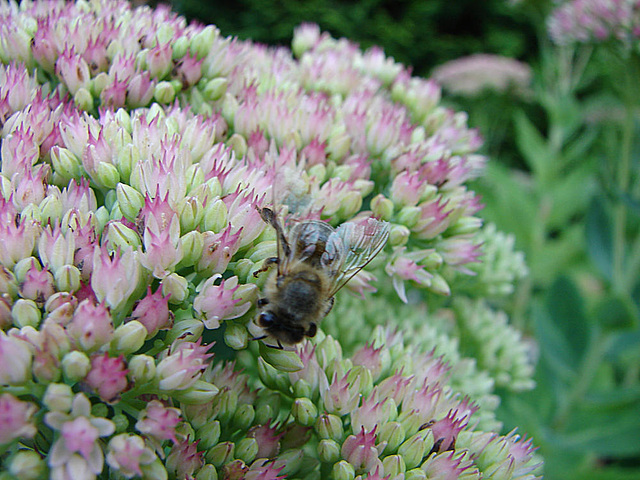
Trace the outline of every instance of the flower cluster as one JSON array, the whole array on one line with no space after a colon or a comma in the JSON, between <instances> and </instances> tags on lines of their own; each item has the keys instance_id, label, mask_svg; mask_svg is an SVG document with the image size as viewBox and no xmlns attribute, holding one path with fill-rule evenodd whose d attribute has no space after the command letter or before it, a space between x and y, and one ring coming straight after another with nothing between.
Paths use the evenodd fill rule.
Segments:
<instances>
[{"instance_id":1,"label":"flower cluster","mask_svg":"<svg viewBox=\"0 0 640 480\"><path fill-rule=\"evenodd\" d=\"M252 340L249 328L264 275L255 275L276 252L275 232L263 221L257 208L273 203L302 218L320 219L335 225L354 218L375 216L390 222L389 243L372 264L348 285L362 296L376 289L376 275L388 275L395 290L385 301L412 301L420 294L449 295L458 281L476 273L483 241L490 244L495 232L483 239L478 197L464 184L481 173L486 159L476 153L480 137L466 126L466 115L442 108L436 82L415 77L375 47L363 52L347 39L335 40L312 25L302 25L295 33L292 52L222 37L215 27L190 24L165 8L135 8L119 0L29 2L0 4L0 238L0 460L16 478L96 478L105 472L124 478L323 478L384 477L469 476L499 472L506 478L531 478L531 443L496 434L491 378L460 357L455 341L443 334L451 368L420 344L406 345L396 330L372 330L344 357L339 343L322 333L294 351L277 350ZM247 373L217 359L232 356ZM347 346L350 325L335 334ZM494 275L512 267L499 264Z\"/></svg>"},{"instance_id":2,"label":"flower cluster","mask_svg":"<svg viewBox=\"0 0 640 480\"><path fill-rule=\"evenodd\" d=\"M432 77L448 91L458 95L473 96L480 94L486 90L493 90L499 92L512 91L516 93L524 93L529 89L532 76L531 69L528 65L511 58L488 54L476 54L447 62L433 70Z\"/></svg>"},{"instance_id":3,"label":"flower cluster","mask_svg":"<svg viewBox=\"0 0 640 480\"><path fill-rule=\"evenodd\" d=\"M629 0L574 0L561 5L548 17L548 28L551 38L559 44L578 43L597 43L613 39L621 41L625 45L634 45L640 34L638 27L640 23L640 8L636 1Z\"/></svg>"}]
</instances>

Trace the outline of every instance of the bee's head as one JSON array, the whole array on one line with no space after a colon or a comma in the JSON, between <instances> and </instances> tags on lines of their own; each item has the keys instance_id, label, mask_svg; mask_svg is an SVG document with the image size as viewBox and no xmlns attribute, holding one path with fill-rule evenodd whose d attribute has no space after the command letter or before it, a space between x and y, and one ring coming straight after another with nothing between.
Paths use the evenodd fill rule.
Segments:
<instances>
[{"instance_id":1,"label":"bee's head","mask_svg":"<svg viewBox=\"0 0 640 480\"><path fill-rule=\"evenodd\" d=\"M256 319L257 325L263 329L268 335L273 337L280 343L287 345L292 345L301 342L305 335L305 331L301 326L284 322L272 311L266 310L259 313Z\"/></svg>"}]
</instances>

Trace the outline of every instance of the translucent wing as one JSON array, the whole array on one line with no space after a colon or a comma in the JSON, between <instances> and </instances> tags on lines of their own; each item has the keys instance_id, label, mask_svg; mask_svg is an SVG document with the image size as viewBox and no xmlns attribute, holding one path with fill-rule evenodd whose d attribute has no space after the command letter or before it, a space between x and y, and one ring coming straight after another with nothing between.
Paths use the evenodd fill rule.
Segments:
<instances>
[{"instance_id":1,"label":"translucent wing","mask_svg":"<svg viewBox=\"0 0 640 480\"><path fill-rule=\"evenodd\" d=\"M390 224L373 218L369 218L361 221L344 223L337 228L334 234L338 238L333 240L341 242L344 250L344 259L341 259L341 267L335 278L335 283L330 295L332 296L339 290L383 249L389 236Z\"/></svg>"}]
</instances>

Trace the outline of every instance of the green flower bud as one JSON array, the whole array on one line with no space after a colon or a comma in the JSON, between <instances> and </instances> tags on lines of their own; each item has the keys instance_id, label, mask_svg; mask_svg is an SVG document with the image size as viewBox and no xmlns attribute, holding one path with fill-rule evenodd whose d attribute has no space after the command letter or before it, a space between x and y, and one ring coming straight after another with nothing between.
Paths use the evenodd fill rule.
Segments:
<instances>
[{"instance_id":1,"label":"green flower bud","mask_svg":"<svg viewBox=\"0 0 640 480\"><path fill-rule=\"evenodd\" d=\"M480 229L482 225L482 221L480 218L467 216L468 217L462 217L456 221L453 225L449 226L446 231L448 236L463 235L474 234Z\"/></svg>"},{"instance_id":2,"label":"green flower bud","mask_svg":"<svg viewBox=\"0 0 640 480\"><path fill-rule=\"evenodd\" d=\"M223 442L208 450L208 451L205 455L206 460L214 465L219 468L220 467L234 458L234 454L235 446L233 442L226 441L228 442Z\"/></svg>"},{"instance_id":3,"label":"green flower bud","mask_svg":"<svg viewBox=\"0 0 640 480\"><path fill-rule=\"evenodd\" d=\"M120 221L123 217L124 216L117 201L110 207L106 207L110 209L109 221Z\"/></svg>"},{"instance_id":4,"label":"green flower bud","mask_svg":"<svg viewBox=\"0 0 640 480\"><path fill-rule=\"evenodd\" d=\"M350 148L351 139L344 129L336 128L334 132L332 132L328 140L327 147L327 152L330 160L339 161L347 154Z\"/></svg>"},{"instance_id":5,"label":"green flower bud","mask_svg":"<svg viewBox=\"0 0 640 480\"><path fill-rule=\"evenodd\" d=\"M85 353L78 351L71 351L64 356L61 363L64 377L68 382L73 384L82 379L87 375L91 367L90 361L88 357Z\"/></svg>"},{"instance_id":6,"label":"green flower bud","mask_svg":"<svg viewBox=\"0 0 640 480\"><path fill-rule=\"evenodd\" d=\"M253 405L249 404L240 404L237 409L232 420L232 423L237 429L245 431L252 425L254 420L256 416L255 410Z\"/></svg>"},{"instance_id":7,"label":"green flower bud","mask_svg":"<svg viewBox=\"0 0 640 480\"><path fill-rule=\"evenodd\" d=\"M204 238L202 233L196 230L192 230L182 236L180 240L183 257L176 268L190 267L196 264L202 256L204 244Z\"/></svg>"},{"instance_id":8,"label":"green flower bud","mask_svg":"<svg viewBox=\"0 0 640 480\"><path fill-rule=\"evenodd\" d=\"M371 209L375 215L383 220L388 221L390 220L393 214L394 205L392 201L381 194L377 194L371 201Z\"/></svg>"},{"instance_id":9,"label":"green flower bud","mask_svg":"<svg viewBox=\"0 0 640 480\"><path fill-rule=\"evenodd\" d=\"M93 110L94 106L94 100L92 96L90 91L84 87L80 87L74 95L74 102L77 107L81 110L89 112Z\"/></svg>"},{"instance_id":10,"label":"green flower bud","mask_svg":"<svg viewBox=\"0 0 640 480\"><path fill-rule=\"evenodd\" d=\"M362 366L357 365L352 367L348 374L347 380L349 384L353 384L358 378L360 381L360 393L366 397L371 391L373 387L373 380L372 375L369 369Z\"/></svg>"},{"instance_id":11,"label":"green flower bud","mask_svg":"<svg viewBox=\"0 0 640 480\"><path fill-rule=\"evenodd\" d=\"M431 279L431 283L428 288L431 291L437 294L445 296L450 296L451 292L450 288L447 282L441 275L437 273L433 273L433 278Z\"/></svg>"},{"instance_id":12,"label":"green flower bud","mask_svg":"<svg viewBox=\"0 0 640 480\"><path fill-rule=\"evenodd\" d=\"M396 452L398 448L404 441L406 437L404 427L398 422L393 421L383 424L378 434L378 439L379 443L386 443L383 453L387 454Z\"/></svg>"},{"instance_id":13,"label":"green flower bud","mask_svg":"<svg viewBox=\"0 0 640 480\"><path fill-rule=\"evenodd\" d=\"M65 413L70 411L74 395L69 385L58 383L50 383L47 387L43 400L44 406L50 411L57 411Z\"/></svg>"},{"instance_id":14,"label":"green flower bud","mask_svg":"<svg viewBox=\"0 0 640 480\"><path fill-rule=\"evenodd\" d=\"M117 153L116 162L117 168L120 173L121 181L126 183L130 182L131 172L133 168L138 162L140 159L140 154L138 148L132 144L128 144L119 148Z\"/></svg>"},{"instance_id":15,"label":"green flower bud","mask_svg":"<svg viewBox=\"0 0 640 480\"><path fill-rule=\"evenodd\" d=\"M105 188L111 189L115 189L117 185L120 180L120 175L116 166L113 164L106 162L99 162L97 166L95 175L93 179L101 186Z\"/></svg>"},{"instance_id":16,"label":"green flower bud","mask_svg":"<svg viewBox=\"0 0 640 480\"><path fill-rule=\"evenodd\" d=\"M189 48L190 53L196 55L197 59L201 59L207 56L207 55L212 48L214 42L218 36L218 31L216 27L210 25L201 30L192 37Z\"/></svg>"},{"instance_id":17,"label":"green flower bud","mask_svg":"<svg viewBox=\"0 0 640 480\"><path fill-rule=\"evenodd\" d=\"M133 320L121 325L115 329L113 338L110 345L112 352L118 354L123 354L127 355L135 352L141 348L146 338L147 331L143 324L136 320Z\"/></svg>"},{"instance_id":18,"label":"green flower bud","mask_svg":"<svg viewBox=\"0 0 640 480\"><path fill-rule=\"evenodd\" d=\"M221 426L219 420L216 420L208 422L197 431L197 438L200 439L199 447L207 450L215 446L218 442L220 438L221 430Z\"/></svg>"},{"instance_id":19,"label":"green flower bud","mask_svg":"<svg viewBox=\"0 0 640 480\"><path fill-rule=\"evenodd\" d=\"M111 419L115 425L115 433L122 433L126 432L129 427L129 421L127 416L121 413L113 415Z\"/></svg>"},{"instance_id":20,"label":"green flower bud","mask_svg":"<svg viewBox=\"0 0 640 480\"><path fill-rule=\"evenodd\" d=\"M340 445L336 441L329 439L322 439L318 444L317 450L320 461L326 463L335 463L340 459L341 449Z\"/></svg>"},{"instance_id":21,"label":"green flower bud","mask_svg":"<svg viewBox=\"0 0 640 480\"><path fill-rule=\"evenodd\" d=\"M300 425L307 426L312 426L315 422L318 415L318 410L314 403L308 398L302 397L304 398L298 398L294 400L291 410L292 415Z\"/></svg>"},{"instance_id":22,"label":"green flower bud","mask_svg":"<svg viewBox=\"0 0 640 480\"><path fill-rule=\"evenodd\" d=\"M42 201L39 205L39 209L41 213L42 222L47 223L57 224L63 213L62 209L62 205L61 201L59 197L55 195L47 195Z\"/></svg>"},{"instance_id":23,"label":"green flower bud","mask_svg":"<svg viewBox=\"0 0 640 480\"><path fill-rule=\"evenodd\" d=\"M215 78L209 81L208 81L203 90L203 94L206 99L210 101L217 101L226 93L228 85L228 80L225 78Z\"/></svg>"},{"instance_id":24,"label":"green flower bud","mask_svg":"<svg viewBox=\"0 0 640 480\"><path fill-rule=\"evenodd\" d=\"M165 341L168 345L176 340L176 339L184 336L186 340L193 341L200 337L204 329L203 323L199 320L192 318L186 318L175 322L172 328L167 334Z\"/></svg>"},{"instance_id":25,"label":"green flower bud","mask_svg":"<svg viewBox=\"0 0 640 480\"><path fill-rule=\"evenodd\" d=\"M166 297L166 296L170 295L169 302L175 304L181 303L187 298L188 292L188 283L186 279L175 273L172 273L167 276L161 281L162 291L162 295Z\"/></svg>"},{"instance_id":26,"label":"green flower bud","mask_svg":"<svg viewBox=\"0 0 640 480\"><path fill-rule=\"evenodd\" d=\"M94 217L96 220L96 231L103 231L106 225L110 219L110 213L105 206L100 206L96 211Z\"/></svg>"},{"instance_id":27,"label":"green flower bud","mask_svg":"<svg viewBox=\"0 0 640 480\"><path fill-rule=\"evenodd\" d=\"M345 460L341 460L333 465L332 472L332 478L335 480L353 480L355 477L355 471L353 466Z\"/></svg>"},{"instance_id":28,"label":"green flower bud","mask_svg":"<svg viewBox=\"0 0 640 480\"><path fill-rule=\"evenodd\" d=\"M218 480L218 476L216 467L211 464L205 464L198 472L195 477L195 480Z\"/></svg>"},{"instance_id":29,"label":"green flower bud","mask_svg":"<svg viewBox=\"0 0 640 480\"><path fill-rule=\"evenodd\" d=\"M201 405L210 402L215 398L219 391L218 387L210 383L201 380L197 380L194 385L185 390L181 390L172 392L173 396L180 401L188 405Z\"/></svg>"},{"instance_id":30,"label":"green flower bud","mask_svg":"<svg viewBox=\"0 0 640 480\"><path fill-rule=\"evenodd\" d=\"M252 462L256 457L258 452L259 446L257 440L254 438L244 438L237 443L235 449L235 457L243 461L248 464Z\"/></svg>"},{"instance_id":31,"label":"green flower bud","mask_svg":"<svg viewBox=\"0 0 640 480\"><path fill-rule=\"evenodd\" d=\"M26 275L31 268L34 262L35 262L36 267L40 272L41 268L39 260L35 257L28 257L20 260L14 265L13 270L14 276L18 283L22 283L26 280Z\"/></svg>"},{"instance_id":32,"label":"green flower bud","mask_svg":"<svg viewBox=\"0 0 640 480\"><path fill-rule=\"evenodd\" d=\"M401 246L406 244L409 238L411 231L404 225L395 224L390 228L389 243L392 246Z\"/></svg>"},{"instance_id":33,"label":"green flower bud","mask_svg":"<svg viewBox=\"0 0 640 480\"><path fill-rule=\"evenodd\" d=\"M104 89L111 81L109 77L106 72L99 72L91 81L90 86L90 90L91 94L95 97L99 97L101 93ZM116 42L112 42L114 48L118 48ZM110 44L108 50L112 48Z\"/></svg>"},{"instance_id":34,"label":"green flower bud","mask_svg":"<svg viewBox=\"0 0 640 480\"><path fill-rule=\"evenodd\" d=\"M141 244L141 239L137 232L118 221L113 221L108 224L107 231L107 235L111 248L115 250L119 247L124 250L131 246L135 251Z\"/></svg>"},{"instance_id":35,"label":"green flower bud","mask_svg":"<svg viewBox=\"0 0 640 480\"><path fill-rule=\"evenodd\" d=\"M37 328L40 323L41 317L41 313L35 301L28 299L18 299L13 305L11 312L14 325L20 328L27 326Z\"/></svg>"},{"instance_id":36,"label":"green flower bud","mask_svg":"<svg viewBox=\"0 0 640 480\"><path fill-rule=\"evenodd\" d=\"M73 265L63 265L54 272L54 280L56 288L59 292L66 292L73 293L80 289L81 283L81 274L78 268Z\"/></svg>"},{"instance_id":37,"label":"green flower bud","mask_svg":"<svg viewBox=\"0 0 640 480\"><path fill-rule=\"evenodd\" d=\"M288 478L296 474L301 468L305 459L304 451L300 449L290 449L278 455L274 462L275 468L285 467L278 473Z\"/></svg>"},{"instance_id":38,"label":"green flower bud","mask_svg":"<svg viewBox=\"0 0 640 480\"><path fill-rule=\"evenodd\" d=\"M192 164L187 170L186 177L187 191L189 195L198 198L199 202L204 204L204 199L194 193L200 187L202 187L205 181L205 177L202 169L199 164Z\"/></svg>"},{"instance_id":39,"label":"green flower bud","mask_svg":"<svg viewBox=\"0 0 640 480\"><path fill-rule=\"evenodd\" d=\"M260 356L258 359L258 374L261 381L268 387L275 390L284 391L288 391L290 383L288 375L277 370L269 364Z\"/></svg>"},{"instance_id":40,"label":"green flower bud","mask_svg":"<svg viewBox=\"0 0 640 480\"><path fill-rule=\"evenodd\" d=\"M293 387L295 396L300 397L312 398L313 393L313 389L307 381L303 379L298 379L295 383Z\"/></svg>"},{"instance_id":41,"label":"green flower bud","mask_svg":"<svg viewBox=\"0 0 640 480\"><path fill-rule=\"evenodd\" d=\"M289 351L282 349L278 349L269 347L260 341L259 347L259 351L262 358L268 363L278 370L290 373L298 371L302 369L304 365L296 351Z\"/></svg>"},{"instance_id":42,"label":"green flower bud","mask_svg":"<svg viewBox=\"0 0 640 480\"><path fill-rule=\"evenodd\" d=\"M228 211L226 206L222 200L218 198L218 199L208 202L204 208L204 215L201 226L203 230L212 231L216 233L220 232L227 225L228 219Z\"/></svg>"},{"instance_id":43,"label":"green flower bud","mask_svg":"<svg viewBox=\"0 0 640 480\"><path fill-rule=\"evenodd\" d=\"M308 169L308 173L310 177L314 177L321 183L325 181L327 174L326 167L322 164L316 164L314 165Z\"/></svg>"},{"instance_id":44,"label":"green flower bud","mask_svg":"<svg viewBox=\"0 0 640 480\"><path fill-rule=\"evenodd\" d=\"M245 326L236 322L230 321L225 322L226 328L224 334L224 341L229 347L235 350L241 350L247 348L250 336Z\"/></svg>"},{"instance_id":45,"label":"green flower bud","mask_svg":"<svg viewBox=\"0 0 640 480\"><path fill-rule=\"evenodd\" d=\"M423 470L419 468L415 468L406 472L404 476L405 480L424 480L428 479L426 474Z\"/></svg>"},{"instance_id":46,"label":"green flower bud","mask_svg":"<svg viewBox=\"0 0 640 480\"><path fill-rule=\"evenodd\" d=\"M124 183L118 183L116 190L116 196L122 212L126 219L132 222L136 220L140 211L144 206L144 196L134 188Z\"/></svg>"},{"instance_id":47,"label":"green flower bud","mask_svg":"<svg viewBox=\"0 0 640 480\"><path fill-rule=\"evenodd\" d=\"M108 406L104 403L98 403L91 406L91 415L95 417L104 417L108 416L109 412L109 410Z\"/></svg>"},{"instance_id":48,"label":"green flower bud","mask_svg":"<svg viewBox=\"0 0 640 480\"><path fill-rule=\"evenodd\" d=\"M429 452L431 447L433 446L433 441L429 446L429 442L425 440L426 436L428 435L432 436L429 430L425 434L424 430L417 433L401 444L398 450L398 454L402 456L405 462L407 468L411 469L418 466L421 462L425 454ZM428 445L430 449L426 449Z\"/></svg>"},{"instance_id":49,"label":"green flower bud","mask_svg":"<svg viewBox=\"0 0 640 480\"><path fill-rule=\"evenodd\" d=\"M404 225L410 229L414 227L417 223L421 215L421 211L419 207L415 206L404 206L397 215L397 219L399 223Z\"/></svg>"},{"instance_id":50,"label":"green flower bud","mask_svg":"<svg viewBox=\"0 0 640 480\"><path fill-rule=\"evenodd\" d=\"M258 270L261 266L256 265L250 260L246 258L242 258L236 262L233 268L234 273L238 276L239 281L245 283L254 280L252 272Z\"/></svg>"},{"instance_id":51,"label":"green flower bud","mask_svg":"<svg viewBox=\"0 0 640 480\"><path fill-rule=\"evenodd\" d=\"M222 110L221 112L223 117L229 124L233 125L234 121L235 113L238 109L239 105L238 101L235 96L227 92L224 95L222 102Z\"/></svg>"},{"instance_id":52,"label":"green flower bud","mask_svg":"<svg viewBox=\"0 0 640 480\"><path fill-rule=\"evenodd\" d=\"M326 336L316 347L316 354L317 358L323 358L327 365L331 364L334 359L338 359L342 358L342 349L340 344L337 340L330 336Z\"/></svg>"},{"instance_id":53,"label":"green flower bud","mask_svg":"<svg viewBox=\"0 0 640 480\"><path fill-rule=\"evenodd\" d=\"M8 471L14 478L22 480L37 480L41 478L45 478L46 467L45 460L36 452L32 450L18 450L10 459L8 465Z\"/></svg>"},{"instance_id":54,"label":"green flower bud","mask_svg":"<svg viewBox=\"0 0 640 480\"><path fill-rule=\"evenodd\" d=\"M336 177L344 182L348 182L351 176L352 168L348 165L338 165L333 169L332 173L332 177Z\"/></svg>"},{"instance_id":55,"label":"green flower bud","mask_svg":"<svg viewBox=\"0 0 640 480\"><path fill-rule=\"evenodd\" d=\"M344 438L343 422L338 416L331 414L324 413L319 416L314 427L318 435L322 439L332 439L341 442Z\"/></svg>"},{"instance_id":56,"label":"green flower bud","mask_svg":"<svg viewBox=\"0 0 640 480\"><path fill-rule=\"evenodd\" d=\"M141 384L148 383L155 379L156 371L156 366L154 358L148 355L141 354L132 356L128 363L128 369L129 371L128 376L135 382Z\"/></svg>"},{"instance_id":57,"label":"green flower bud","mask_svg":"<svg viewBox=\"0 0 640 480\"><path fill-rule=\"evenodd\" d=\"M159 458L156 458L152 463L140 466L141 470L143 474L142 477L146 480L167 480L168 476L165 466Z\"/></svg>"},{"instance_id":58,"label":"green flower bud","mask_svg":"<svg viewBox=\"0 0 640 480\"><path fill-rule=\"evenodd\" d=\"M231 147L237 158L243 158L246 154L248 146L245 137L237 133L234 133L226 143Z\"/></svg>"},{"instance_id":59,"label":"green flower bud","mask_svg":"<svg viewBox=\"0 0 640 480\"><path fill-rule=\"evenodd\" d=\"M403 473L406 471L406 465L404 460L402 456L398 455L390 455L385 457L382 462L383 464L385 475L391 475L391 479Z\"/></svg>"},{"instance_id":60,"label":"green flower bud","mask_svg":"<svg viewBox=\"0 0 640 480\"><path fill-rule=\"evenodd\" d=\"M360 209L362 205L362 196L360 192L356 191L349 191L343 198L337 213L341 218L350 218L354 216Z\"/></svg>"},{"instance_id":61,"label":"green flower bud","mask_svg":"<svg viewBox=\"0 0 640 480\"><path fill-rule=\"evenodd\" d=\"M154 88L154 99L160 104L169 104L173 102L175 98L176 92L171 82L167 81L158 82Z\"/></svg>"},{"instance_id":62,"label":"green flower bud","mask_svg":"<svg viewBox=\"0 0 640 480\"><path fill-rule=\"evenodd\" d=\"M179 209L178 213L182 232L189 232L195 230L200 224L204 216L204 207L198 198L194 197L187 197L181 201L178 208Z\"/></svg>"},{"instance_id":63,"label":"green flower bud","mask_svg":"<svg viewBox=\"0 0 640 480\"><path fill-rule=\"evenodd\" d=\"M232 390L224 389L217 398L217 408L218 414L217 416L221 423L226 425L230 422L236 410L238 403L238 394Z\"/></svg>"}]
</instances>

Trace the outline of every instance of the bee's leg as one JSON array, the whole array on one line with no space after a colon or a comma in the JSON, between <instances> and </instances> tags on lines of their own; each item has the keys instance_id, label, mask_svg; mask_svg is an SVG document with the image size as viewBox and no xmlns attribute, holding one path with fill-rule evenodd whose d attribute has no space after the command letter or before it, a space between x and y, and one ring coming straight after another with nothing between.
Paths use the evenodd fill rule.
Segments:
<instances>
[{"instance_id":1,"label":"bee's leg","mask_svg":"<svg viewBox=\"0 0 640 480\"><path fill-rule=\"evenodd\" d=\"M288 257L291 253L291 249L285 236L284 231L274 211L267 207L261 208L255 206L264 222L270 224L276 231L278 239L282 246L284 254Z\"/></svg>"},{"instance_id":2,"label":"bee's leg","mask_svg":"<svg viewBox=\"0 0 640 480\"><path fill-rule=\"evenodd\" d=\"M267 338L268 335L262 335L264 336L256 337L251 338L252 341L263 340L261 339Z\"/></svg>"},{"instance_id":3,"label":"bee's leg","mask_svg":"<svg viewBox=\"0 0 640 480\"><path fill-rule=\"evenodd\" d=\"M264 260L263 264L260 269L256 270L253 274L255 278L256 277L261 273L267 271L271 265L280 263L278 257L269 257Z\"/></svg>"},{"instance_id":4,"label":"bee's leg","mask_svg":"<svg viewBox=\"0 0 640 480\"><path fill-rule=\"evenodd\" d=\"M333 307L335 302L335 297L331 297L328 301L327 304L328 304L326 309L325 312L325 316L329 314Z\"/></svg>"}]
</instances>

